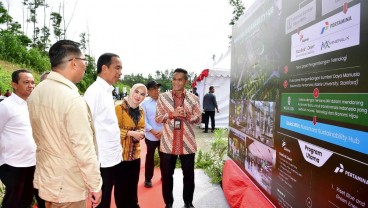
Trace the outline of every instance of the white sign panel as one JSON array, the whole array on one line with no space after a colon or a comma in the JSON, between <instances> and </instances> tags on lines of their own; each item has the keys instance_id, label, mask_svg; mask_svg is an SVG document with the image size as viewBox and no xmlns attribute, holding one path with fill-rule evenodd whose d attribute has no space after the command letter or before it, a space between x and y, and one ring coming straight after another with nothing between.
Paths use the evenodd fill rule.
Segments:
<instances>
[{"instance_id":1,"label":"white sign panel","mask_svg":"<svg viewBox=\"0 0 368 208\"><path fill-rule=\"evenodd\" d=\"M291 37L291 62L295 61L326 53L350 47L360 44L360 4L358 4L350 9L345 13L343 11L337 14L315 24L310 27L303 30L298 33L293 34Z\"/></svg>"},{"instance_id":2,"label":"white sign panel","mask_svg":"<svg viewBox=\"0 0 368 208\"><path fill-rule=\"evenodd\" d=\"M302 8L298 10L294 13L285 19L285 34L287 34L293 31L295 31L299 28L305 25L310 22L315 20L316 16L316 1L314 0Z\"/></svg>"}]
</instances>

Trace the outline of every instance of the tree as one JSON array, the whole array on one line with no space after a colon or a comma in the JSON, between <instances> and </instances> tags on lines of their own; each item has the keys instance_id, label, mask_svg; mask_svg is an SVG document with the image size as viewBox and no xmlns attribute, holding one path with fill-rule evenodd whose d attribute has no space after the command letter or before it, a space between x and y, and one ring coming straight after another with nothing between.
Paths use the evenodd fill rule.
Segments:
<instances>
[{"instance_id":1,"label":"tree","mask_svg":"<svg viewBox=\"0 0 368 208\"><path fill-rule=\"evenodd\" d=\"M81 82L77 84L78 89L82 92L85 92L90 85L94 82L97 77L95 61L94 57L91 56L86 54L86 59L88 60L88 64L87 65L85 74L83 80L81 80Z\"/></svg>"},{"instance_id":2,"label":"tree","mask_svg":"<svg viewBox=\"0 0 368 208\"><path fill-rule=\"evenodd\" d=\"M2 34L6 33L14 35L22 44L23 46L28 47L31 42L31 41L21 30L21 24L17 22L13 22L13 19L9 14L7 10L4 6L2 2L0 2L0 24L5 24L5 22L7 26L5 30L1 30L0 33Z\"/></svg>"},{"instance_id":3,"label":"tree","mask_svg":"<svg viewBox=\"0 0 368 208\"><path fill-rule=\"evenodd\" d=\"M245 7L242 1L243 0L229 0L230 5L234 7L234 11L232 13L234 16L231 20L229 24L232 25L236 24L235 23L239 18L242 14L244 14Z\"/></svg>"},{"instance_id":4,"label":"tree","mask_svg":"<svg viewBox=\"0 0 368 208\"><path fill-rule=\"evenodd\" d=\"M7 30L8 28L9 22L13 21L12 20L12 17L9 15L7 10L4 6L2 2L0 2L0 24L8 23L7 24Z\"/></svg>"},{"instance_id":5,"label":"tree","mask_svg":"<svg viewBox=\"0 0 368 208\"><path fill-rule=\"evenodd\" d=\"M37 9L41 6L45 6L45 0L23 0L23 5L29 6L28 7L30 13L27 21L33 23L33 43L35 46L38 40L38 37L40 30L36 25L37 23Z\"/></svg>"},{"instance_id":6,"label":"tree","mask_svg":"<svg viewBox=\"0 0 368 208\"><path fill-rule=\"evenodd\" d=\"M86 33L81 33L80 35L81 41L80 39L81 49L83 50L84 54L87 48L87 44Z\"/></svg>"},{"instance_id":7,"label":"tree","mask_svg":"<svg viewBox=\"0 0 368 208\"><path fill-rule=\"evenodd\" d=\"M48 27L44 26L45 27L41 28L42 36L41 35L36 43L36 47L42 52L45 52L46 54L46 49L47 49L50 42L49 38L50 36L50 31Z\"/></svg>"},{"instance_id":8,"label":"tree","mask_svg":"<svg viewBox=\"0 0 368 208\"><path fill-rule=\"evenodd\" d=\"M60 14L61 13L53 12L50 14L51 19L50 17L51 21L52 19L52 24L54 35L57 40L61 40L61 38L63 34L61 27L62 17Z\"/></svg>"},{"instance_id":9,"label":"tree","mask_svg":"<svg viewBox=\"0 0 368 208\"><path fill-rule=\"evenodd\" d=\"M62 21L63 20L64 29L63 27L63 33L64 39L67 39L66 34L66 32L72 20L75 13L76 6L78 2L78 0L76 0L74 6L73 11L71 17L68 22L69 23L66 23L65 12L65 0L63 0L63 3L61 7L64 19L63 17Z\"/></svg>"}]
</instances>

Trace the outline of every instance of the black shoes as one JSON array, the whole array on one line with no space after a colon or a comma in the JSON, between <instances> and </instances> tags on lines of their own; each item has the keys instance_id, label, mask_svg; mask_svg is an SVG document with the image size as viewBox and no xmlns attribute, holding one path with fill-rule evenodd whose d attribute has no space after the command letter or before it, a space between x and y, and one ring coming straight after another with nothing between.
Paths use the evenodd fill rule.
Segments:
<instances>
[{"instance_id":1,"label":"black shoes","mask_svg":"<svg viewBox=\"0 0 368 208\"><path fill-rule=\"evenodd\" d=\"M187 208L195 208L192 203L186 203L184 207Z\"/></svg>"},{"instance_id":2,"label":"black shoes","mask_svg":"<svg viewBox=\"0 0 368 208\"><path fill-rule=\"evenodd\" d=\"M214 131L215 130L211 130L212 134Z\"/></svg>"},{"instance_id":3,"label":"black shoes","mask_svg":"<svg viewBox=\"0 0 368 208\"><path fill-rule=\"evenodd\" d=\"M173 208L173 205L172 204L168 204L164 207L167 208Z\"/></svg>"},{"instance_id":4,"label":"black shoes","mask_svg":"<svg viewBox=\"0 0 368 208\"><path fill-rule=\"evenodd\" d=\"M144 185L144 187L149 188L153 187L152 186L152 182L149 180L145 180Z\"/></svg>"},{"instance_id":5,"label":"black shoes","mask_svg":"<svg viewBox=\"0 0 368 208\"><path fill-rule=\"evenodd\" d=\"M208 131L203 131L203 133L208 133Z\"/></svg>"}]
</instances>

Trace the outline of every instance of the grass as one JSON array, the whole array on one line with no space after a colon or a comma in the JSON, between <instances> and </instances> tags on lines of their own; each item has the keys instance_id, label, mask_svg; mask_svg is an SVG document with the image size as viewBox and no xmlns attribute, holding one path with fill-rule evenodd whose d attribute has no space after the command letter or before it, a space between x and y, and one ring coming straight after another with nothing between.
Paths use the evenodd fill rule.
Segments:
<instances>
[{"instance_id":1,"label":"grass","mask_svg":"<svg viewBox=\"0 0 368 208\"><path fill-rule=\"evenodd\" d=\"M11 75L13 71L24 68L19 65L14 64L6 61L0 60L0 91L3 95L5 93L8 88L11 92L12 91L11 82ZM35 79L35 82L38 83L39 81L39 74L35 72L34 71L34 70L26 68L27 69L31 71Z\"/></svg>"}]
</instances>

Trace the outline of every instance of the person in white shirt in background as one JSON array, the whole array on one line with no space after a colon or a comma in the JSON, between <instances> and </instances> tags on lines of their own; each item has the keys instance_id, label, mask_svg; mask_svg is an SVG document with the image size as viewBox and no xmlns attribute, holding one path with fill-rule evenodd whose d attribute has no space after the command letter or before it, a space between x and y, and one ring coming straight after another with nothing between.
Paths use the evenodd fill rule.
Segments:
<instances>
[{"instance_id":1,"label":"person in white shirt in background","mask_svg":"<svg viewBox=\"0 0 368 208\"><path fill-rule=\"evenodd\" d=\"M118 55L111 53L105 53L98 58L97 65L97 73L98 75L96 80L93 84L89 86L84 95L84 98L89 106L91 111L95 129L97 142L101 176L103 181L102 190L102 201L98 207L110 208L111 194L113 186L119 186L115 182L117 175L118 168L122 161L122 148L120 142L120 131L115 111L114 101L112 95L114 88L112 85L118 81L122 74L122 63ZM119 193L114 193L116 199L117 198ZM118 206L116 207L121 207L122 205L115 204Z\"/></svg>"},{"instance_id":2,"label":"person in white shirt in background","mask_svg":"<svg viewBox=\"0 0 368 208\"><path fill-rule=\"evenodd\" d=\"M4 208L17 208L30 207L33 200L33 181L36 162L36 145L32 135L32 129L30 121L28 108L26 100L34 89L35 85L34 79L30 71L23 69L12 72L12 81L13 93L6 99L0 103L0 178L5 187L5 195L3 199L2 206Z\"/></svg>"},{"instance_id":3,"label":"person in white shirt in background","mask_svg":"<svg viewBox=\"0 0 368 208\"><path fill-rule=\"evenodd\" d=\"M153 176L154 170L154 158L155 150L157 149L159 150L161 135L162 137L162 130L163 126L161 123L157 123L155 120L157 101L160 92L160 88L161 84L160 84L155 81L149 81L146 85L148 92L149 98L142 103L142 107L145 113L145 141L147 146L147 150L145 164L145 178L144 187L148 188L152 187L152 182L151 180Z\"/></svg>"}]
</instances>

